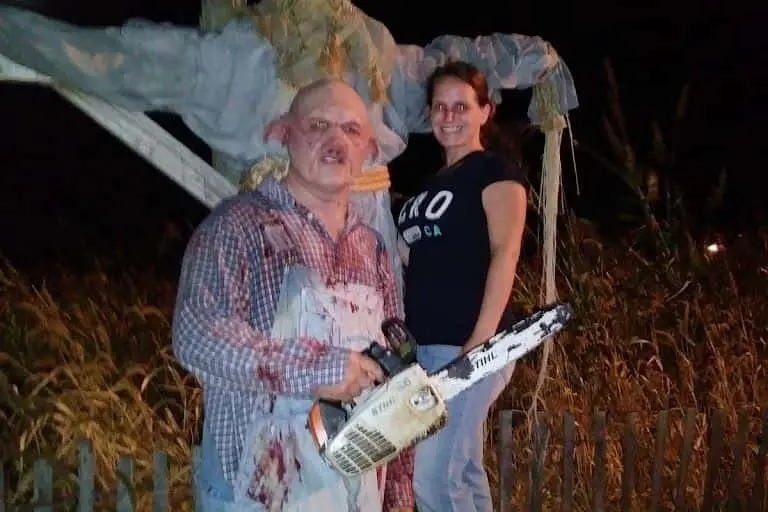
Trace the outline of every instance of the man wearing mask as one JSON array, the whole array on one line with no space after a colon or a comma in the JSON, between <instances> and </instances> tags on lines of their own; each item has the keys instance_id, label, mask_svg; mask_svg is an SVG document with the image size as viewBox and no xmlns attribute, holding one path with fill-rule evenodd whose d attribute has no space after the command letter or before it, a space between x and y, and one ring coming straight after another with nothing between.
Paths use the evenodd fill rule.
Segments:
<instances>
[{"instance_id":1,"label":"man wearing mask","mask_svg":"<svg viewBox=\"0 0 768 512\"><path fill-rule=\"evenodd\" d=\"M305 511L320 510L378 512L382 510L412 510L412 451L407 449L384 469L352 480L344 479L321 460L305 426L310 406L318 398L348 401L383 377L380 366L360 353L373 341L386 344L379 326L386 317L399 316L395 278L381 236L363 222L349 199L353 183L361 173L365 162L376 158L377 144L364 102L351 86L337 80L322 79L298 91L287 113L268 125L264 138L283 144L289 156L288 173L280 182L268 176L256 190L245 191L219 204L197 229L185 252L173 325L173 345L176 356L203 384L205 416L200 469L195 479L203 510Z\"/></svg>"}]
</instances>

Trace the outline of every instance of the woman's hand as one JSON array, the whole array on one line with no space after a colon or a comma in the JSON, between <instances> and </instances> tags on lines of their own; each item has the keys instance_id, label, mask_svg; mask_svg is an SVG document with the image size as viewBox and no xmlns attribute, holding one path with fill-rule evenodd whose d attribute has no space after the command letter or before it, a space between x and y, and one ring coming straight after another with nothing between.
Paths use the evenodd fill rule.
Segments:
<instances>
[{"instance_id":1,"label":"woman's hand","mask_svg":"<svg viewBox=\"0 0 768 512\"><path fill-rule=\"evenodd\" d=\"M483 337L479 336L473 334L468 341L466 341L462 348L462 355L470 351L474 348L482 344L489 339L492 335L487 337Z\"/></svg>"}]
</instances>

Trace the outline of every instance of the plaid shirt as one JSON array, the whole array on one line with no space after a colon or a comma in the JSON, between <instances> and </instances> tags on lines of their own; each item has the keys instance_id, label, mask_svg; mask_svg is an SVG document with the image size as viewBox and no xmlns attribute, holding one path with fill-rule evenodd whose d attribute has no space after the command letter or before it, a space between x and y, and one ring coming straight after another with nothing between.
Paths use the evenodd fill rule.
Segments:
<instances>
[{"instance_id":1,"label":"plaid shirt","mask_svg":"<svg viewBox=\"0 0 768 512\"><path fill-rule=\"evenodd\" d=\"M267 417L277 395L282 394L307 399L315 386L333 384L343 379L349 351L310 339L276 340L267 337L272 325L285 269L291 264L302 263L316 270L329 282L355 282L378 289L384 299L385 316L399 316L394 277L383 242L374 230L362 223L352 206L344 230L335 243L311 212L296 202L287 189L273 179L267 178L257 191L242 193L222 203L202 223L191 238L183 260L173 327L173 344L176 357L203 383L205 419L213 435L226 479L231 483L235 481L249 418L262 410ZM408 449L388 465L384 508L413 506L412 476L413 470L413 451Z\"/></svg>"}]
</instances>

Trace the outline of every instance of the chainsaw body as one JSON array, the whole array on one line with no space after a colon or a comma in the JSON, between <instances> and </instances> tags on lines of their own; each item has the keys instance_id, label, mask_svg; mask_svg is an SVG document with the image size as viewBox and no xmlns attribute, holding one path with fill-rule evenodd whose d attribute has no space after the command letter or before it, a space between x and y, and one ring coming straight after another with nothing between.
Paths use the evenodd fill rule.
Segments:
<instances>
[{"instance_id":1,"label":"chainsaw body","mask_svg":"<svg viewBox=\"0 0 768 512\"><path fill-rule=\"evenodd\" d=\"M356 477L392 460L404 449L438 432L447 422L447 402L487 376L511 364L560 331L571 318L572 312L568 304L552 304L496 335L484 343L463 354L431 374L416 362L415 354L416 342L402 322L394 319L384 322L382 329L389 343L389 348L374 343L362 353L381 365L386 380L363 393L349 405L323 400L316 401L310 411L307 426L317 448L329 465L345 477Z\"/></svg>"},{"instance_id":2,"label":"chainsaw body","mask_svg":"<svg viewBox=\"0 0 768 512\"><path fill-rule=\"evenodd\" d=\"M423 368L415 363L407 367L361 397L350 411L340 405L323 401L316 402L311 411L308 426L321 455L335 470L347 477L355 477L387 462L396 457L401 450L427 437L444 426L447 418L447 405Z\"/></svg>"},{"instance_id":3,"label":"chainsaw body","mask_svg":"<svg viewBox=\"0 0 768 512\"><path fill-rule=\"evenodd\" d=\"M382 324L382 329L390 347L386 347L374 342L362 353L377 362L383 371L387 381L365 392L348 406L319 399L314 405L309 414L308 427L317 448L329 465L346 477L355 477L391 460L403 449L430 435L444 426L447 418L447 409L445 401L423 367L416 363L415 340L402 322L396 319L389 319Z\"/></svg>"}]
</instances>

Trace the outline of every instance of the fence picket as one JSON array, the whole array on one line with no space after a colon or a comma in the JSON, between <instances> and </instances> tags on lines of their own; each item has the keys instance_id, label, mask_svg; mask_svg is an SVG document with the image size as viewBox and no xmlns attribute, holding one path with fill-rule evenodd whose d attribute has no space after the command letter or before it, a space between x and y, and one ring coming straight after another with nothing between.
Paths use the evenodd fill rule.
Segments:
<instances>
[{"instance_id":1,"label":"fence picket","mask_svg":"<svg viewBox=\"0 0 768 512\"><path fill-rule=\"evenodd\" d=\"M661 483L663 470L665 466L665 457L666 443L669 431L669 411L665 410L660 412L657 419L655 446L654 464L652 476L651 497L651 505L650 510L654 512L658 510L661 497Z\"/></svg>"},{"instance_id":2,"label":"fence picket","mask_svg":"<svg viewBox=\"0 0 768 512\"><path fill-rule=\"evenodd\" d=\"M734 466L729 487L727 509L730 512L739 512L743 509L744 503L741 486L742 486L743 459L746 452L746 448L749 436L749 420L747 407L740 408L738 416L738 431L734 451Z\"/></svg>"},{"instance_id":3,"label":"fence picket","mask_svg":"<svg viewBox=\"0 0 768 512\"><path fill-rule=\"evenodd\" d=\"M606 413L603 411L598 411L594 414L593 425L593 434L595 447L594 452L594 457L592 489L592 512L602 512L604 508L605 467L606 437Z\"/></svg>"},{"instance_id":4,"label":"fence picket","mask_svg":"<svg viewBox=\"0 0 768 512\"><path fill-rule=\"evenodd\" d=\"M52 468L48 461L44 459L38 459L34 465L34 488L33 499L36 506L35 509L38 512L53 512L53 473Z\"/></svg>"},{"instance_id":5,"label":"fence picket","mask_svg":"<svg viewBox=\"0 0 768 512\"><path fill-rule=\"evenodd\" d=\"M762 424L760 445L758 455L755 461L755 477L750 506L748 510L753 511L763 511L764 502L766 470L766 457L768 450L768 408L763 413L763 419Z\"/></svg>"},{"instance_id":6,"label":"fence picket","mask_svg":"<svg viewBox=\"0 0 768 512\"><path fill-rule=\"evenodd\" d=\"M135 505L133 487L133 474L134 464L132 459L125 457L118 458L117 471L118 480L117 485L117 512L133 512Z\"/></svg>"},{"instance_id":7,"label":"fence picket","mask_svg":"<svg viewBox=\"0 0 768 512\"><path fill-rule=\"evenodd\" d=\"M164 451L159 451L154 453L153 466L153 512L165 512L169 510L168 495L169 492L168 487L169 483L167 455Z\"/></svg>"},{"instance_id":8,"label":"fence picket","mask_svg":"<svg viewBox=\"0 0 768 512\"><path fill-rule=\"evenodd\" d=\"M674 496L674 502L677 510L688 510L685 505L686 495L686 485L688 476L690 461L692 454L697 412L695 408L687 408L685 414L685 420L679 467L678 466L677 481Z\"/></svg>"},{"instance_id":9,"label":"fence picket","mask_svg":"<svg viewBox=\"0 0 768 512\"><path fill-rule=\"evenodd\" d=\"M573 507L574 491L574 448L575 444L574 427L574 420L572 414L568 411L566 411L563 418L564 442L562 460L562 483L561 512L571 512Z\"/></svg>"},{"instance_id":10,"label":"fence picket","mask_svg":"<svg viewBox=\"0 0 768 512\"><path fill-rule=\"evenodd\" d=\"M78 443L78 483L79 487L78 492L78 512L93 512L95 509L94 504L95 498L94 494L95 460L91 443L87 440L83 440Z\"/></svg>"},{"instance_id":11,"label":"fence picket","mask_svg":"<svg viewBox=\"0 0 768 512\"><path fill-rule=\"evenodd\" d=\"M540 512L542 508L542 490L544 474L544 464L546 459L546 455L548 440L548 427L545 419L538 415L536 415L533 434L533 456L530 470L529 493L529 508L530 512Z\"/></svg>"},{"instance_id":12,"label":"fence picket","mask_svg":"<svg viewBox=\"0 0 768 512\"><path fill-rule=\"evenodd\" d=\"M627 420L624 431L623 442L623 453L622 492L621 508L623 512L629 512L631 509L633 495L635 488L635 474L636 448L635 430L636 418L635 414L629 414Z\"/></svg>"},{"instance_id":13,"label":"fence picket","mask_svg":"<svg viewBox=\"0 0 768 512\"><path fill-rule=\"evenodd\" d=\"M709 450L707 460L706 478L701 512L711 512L715 506L714 490L718 480L724 434L724 419L721 411L715 411L712 416L710 421L709 438Z\"/></svg>"}]
</instances>

